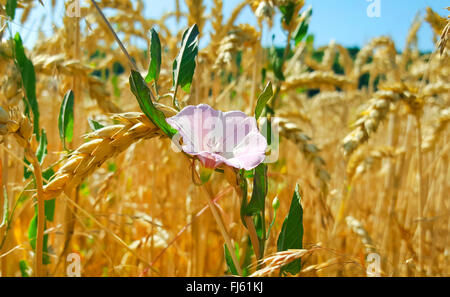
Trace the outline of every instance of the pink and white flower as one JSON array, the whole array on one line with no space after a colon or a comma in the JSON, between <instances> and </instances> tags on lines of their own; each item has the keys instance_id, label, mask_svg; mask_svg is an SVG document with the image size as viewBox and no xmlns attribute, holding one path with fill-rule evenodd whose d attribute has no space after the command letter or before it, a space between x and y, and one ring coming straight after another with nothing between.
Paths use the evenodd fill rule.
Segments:
<instances>
[{"instance_id":1,"label":"pink and white flower","mask_svg":"<svg viewBox=\"0 0 450 297\"><path fill-rule=\"evenodd\" d=\"M183 109L176 115L166 119L168 124L177 130L183 141L182 150L186 153L195 156L208 168L216 168L224 164L235 168L249 170L254 168L264 161L267 148L267 142L265 138L259 131L254 117L250 117L240 111L234 111L224 112L215 110L206 104L201 104L196 106L188 106ZM173 139L174 141L178 138L176 134Z\"/></svg>"}]
</instances>

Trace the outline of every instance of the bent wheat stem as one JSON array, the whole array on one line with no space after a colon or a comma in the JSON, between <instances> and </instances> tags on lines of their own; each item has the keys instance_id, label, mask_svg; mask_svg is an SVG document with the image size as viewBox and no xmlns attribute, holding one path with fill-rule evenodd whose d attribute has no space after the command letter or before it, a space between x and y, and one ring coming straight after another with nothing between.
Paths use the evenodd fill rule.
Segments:
<instances>
[{"instance_id":1,"label":"bent wheat stem","mask_svg":"<svg viewBox=\"0 0 450 297\"><path fill-rule=\"evenodd\" d=\"M43 257L43 248L45 225L45 208L43 190L43 184L41 168L39 162L34 153L33 153L27 148L28 152L27 156L31 157L30 158L30 162L32 163L35 177L37 193L38 208L37 225L36 245L35 262L35 276L40 277L44 276Z\"/></svg>"},{"instance_id":2,"label":"bent wheat stem","mask_svg":"<svg viewBox=\"0 0 450 297\"><path fill-rule=\"evenodd\" d=\"M225 241L225 243L231 256L233 263L235 266L238 273L238 274L242 276L242 271L240 267L239 263L236 257L231 239L228 233L221 217L213 201L215 197L212 190L211 186L212 185L208 182L203 185L203 187L209 196L208 203L209 207L212 213L220 231Z\"/></svg>"}]
</instances>

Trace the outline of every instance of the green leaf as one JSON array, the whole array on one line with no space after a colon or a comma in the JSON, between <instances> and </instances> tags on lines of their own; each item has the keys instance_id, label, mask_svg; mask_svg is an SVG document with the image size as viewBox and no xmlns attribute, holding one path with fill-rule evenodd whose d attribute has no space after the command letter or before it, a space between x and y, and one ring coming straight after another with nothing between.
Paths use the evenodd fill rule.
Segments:
<instances>
[{"instance_id":1,"label":"green leaf","mask_svg":"<svg viewBox=\"0 0 450 297\"><path fill-rule=\"evenodd\" d=\"M267 179L267 164L262 163L256 167L253 179L253 190L251 199L247 206L245 211L247 216L254 216L255 226L256 231L258 238L260 249L260 255L263 255L264 251L265 243L266 239L265 234L266 234L264 217L265 219L265 200L267 193L268 188Z\"/></svg>"},{"instance_id":2,"label":"green leaf","mask_svg":"<svg viewBox=\"0 0 450 297\"><path fill-rule=\"evenodd\" d=\"M24 171L23 176L25 180L29 179L32 175L33 174L31 170L27 169L30 167L24 166ZM31 167L32 169L32 166L30 162L24 157L24 163Z\"/></svg>"},{"instance_id":3,"label":"green leaf","mask_svg":"<svg viewBox=\"0 0 450 297\"><path fill-rule=\"evenodd\" d=\"M150 56L151 58L148 70L148 73L145 79L146 82L149 83L154 80L158 82L161 66L161 45L159 37L156 31L152 28L151 31L151 37Z\"/></svg>"},{"instance_id":4,"label":"green leaf","mask_svg":"<svg viewBox=\"0 0 450 297\"><path fill-rule=\"evenodd\" d=\"M61 104L59 116L58 121L58 125L60 138L63 143L64 148L66 149L66 143L70 143L73 139L74 117L74 94L72 90L69 90L65 95Z\"/></svg>"},{"instance_id":5,"label":"green leaf","mask_svg":"<svg viewBox=\"0 0 450 297\"><path fill-rule=\"evenodd\" d=\"M255 110L255 117L257 121L262 112L268 101L272 98L273 94L272 83L269 81L263 91L259 96L257 102Z\"/></svg>"},{"instance_id":6,"label":"green leaf","mask_svg":"<svg viewBox=\"0 0 450 297\"><path fill-rule=\"evenodd\" d=\"M40 164L42 164L46 155L47 155L47 137L44 129L42 129L41 134L39 140L39 145L36 152L36 156Z\"/></svg>"},{"instance_id":7,"label":"green leaf","mask_svg":"<svg viewBox=\"0 0 450 297\"><path fill-rule=\"evenodd\" d=\"M98 122L90 118L88 118L89 125L91 129L95 131L96 130L103 128L104 126Z\"/></svg>"},{"instance_id":8,"label":"green leaf","mask_svg":"<svg viewBox=\"0 0 450 297\"><path fill-rule=\"evenodd\" d=\"M0 228L8 224L9 217L8 219L9 213L9 201L6 189L6 186L4 186L3 192L4 202L3 209L3 213L2 220L0 224Z\"/></svg>"},{"instance_id":9,"label":"green leaf","mask_svg":"<svg viewBox=\"0 0 450 297\"><path fill-rule=\"evenodd\" d=\"M113 88L113 93L115 97L119 98L121 95L121 93L119 85L119 76L115 74L111 76L111 81Z\"/></svg>"},{"instance_id":10,"label":"green leaf","mask_svg":"<svg viewBox=\"0 0 450 297\"><path fill-rule=\"evenodd\" d=\"M21 260L19 263L20 270L22 278L23 277L30 277L31 272L32 273L31 269L28 265L28 264L25 260Z\"/></svg>"},{"instance_id":11,"label":"green leaf","mask_svg":"<svg viewBox=\"0 0 450 297\"><path fill-rule=\"evenodd\" d=\"M28 236L29 242L33 250L36 250L36 246L37 228L37 214L35 211L35 214L30 222L28 230ZM50 259L48 253L48 234L44 234L43 241L43 260L42 260L44 265L50 264Z\"/></svg>"},{"instance_id":12,"label":"green leaf","mask_svg":"<svg viewBox=\"0 0 450 297\"><path fill-rule=\"evenodd\" d=\"M44 179L48 181L50 180L50 179L55 173L53 169L53 167L50 167L48 168L44 171L43 171L42 175ZM46 183L44 180L44 186Z\"/></svg>"},{"instance_id":13,"label":"green leaf","mask_svg":"<svg viewBox=\"0 0 450 297\"><path fill-rule=\"evenodd\" d=\"M13 20L15 16L15 12L17 7L17 1L15 0L7 0L6 7L5 7L7 15Z\"/></svg>"},{"instance_id":14,"label":"green leaf","mask_svg":"<svg viewBox=\"0 0 450 297\"><path fill-rule=\"evenodd\" d=\"M297 184L296 186L291 203L289 212L285 219L283 223L282 229L279 235L277 243L277 251L284 251L290 249L300 249L304 246L302 245L303 237L303 210L301 204L301 196L299 192L299 187ZM300 271L301 267L301 261L302 260L298 259L282 267L282 273L287 273L296 274Z\"/></svg>"},{"instance_id":15,"label":"green leaf","mask_svg":"<svg viewBox=\"0 0 450 297\"><path fill-rule=\"evenodd\" d=\"M45 206L45 214L47 221L53 222L54 218L55 210L55 203L56 199L49 199L51 200L47 200L44 202Z\"/></svg>"},{"instance_id":16,"label":"green leaf","mask_svg":"<svg viewBox=\"0 0 450 297\"><path fill-rule=\"evenodd\" d=\"M303 39L306 36L308 29L312 13L312 7L310 6L307 10L302 13L301 17L300 17L302 21L299 24L294 32L293 37L295 41L295 45L298 45Z\"/></svg>"},{"instance_id":17,"label":"green leaf","mask_svg":"<svg viewBox=\"0 0 450 297\"><path fill-rule=\"evenodd\" d=\"M279 56L275 48L276 47L272 47L269 52L269 55L271 63L272 69L276 78L279 80L284 81L285 79L283 72L283 61L282 57Z\"/></svg>"},{"instance_id":18,"label":"green leaf","mask_svg":"<svg viewBox=\"0 0 450 297\"><path fill-rule=\"evenodd\" d=\"M117 165L116 163L111 161L112 162L108 162L107 167L109 172L116 172L117 170Z\"/></svg>"},{"instance_id":19,"label":"green leaf","mask_svg":"<svg viewBox=\"0 0 450 297\"><path fill-rule=\"evenodd\" d=\"M247 207L248 203L247 199L248 185L247 181L245 177L245 170L241 169L237 175L238 179L239 187L242 193L241 202L240 214L241 220L244 226L247 227L245 220L245 216L247 215Z\"/></svg>"},{"instance_id":20,"label":"green leaf","mask_svg":"<svg viewBox=\"0 0 450 297\"><path fill-rule=\"evenodd\" d=\"M282 14L282 21L286 23L286 25L289 25L292 19L294 12L296 4L293 0L292 2L290 2L286 5L279 6L279 8Z\"/></svg>"},{"instance_id":21,"label":"green leaf","mask_svg":"<svg viewBox=\"0 0 450 297\"><path fill-rule=\"evenodd\" d=\"M229 270L232 275L239 275L237 270L236 266L235 266L230 253L225 243L224 245L224 250L226 263ZM237 249L234 251L237 257L238 260L239 258L239 247L237 243L235 247Z\"/></svg>"},{"instance_id":22,"label":"green leaf","mask_svg":"<svg viewBox=\"0 0 450 297\"><path fill-rule=\"evenodd\" d=\"M156 108L153 104L151 99L150 90L142 77L139 72L132 70L129 78L131 90L137 99L141 109L152 122L164 132L167 136L171 137L178 132L174 129L166 122L164 113Z\"/></svg>"},{"instance_id":23,"label":"green leaf","mask_svg":"<svg viewBox=\"0 0 450 297\"><path fill-rule=\"evenodd\" d=\"M33 131L39 138L39 112L38 103L36 97L36 79L35 74L34 67L31 61L26 56L21 37L17 32L14 39L15 48L14 46L15 58L15 62L21 74L22 81L22 85L24 89L28 105L30 107L33 114Z\"/></svg>"},{"instance_id":24,"label":"green leaf","mask_svg":"<svg viewBox=\"0 0 450 297\"><path fill-rule=\"evenodd\" d=\"M185 92L189 93L196 65L195 59L198 53L198 46L199 42L198 37L199 33L198 28L196 24L185 30L182 39L181 48L176 58L173 63L173 86L175 94L179 85ZM176 100L175 95L173 100Z\"/></svg>"},{"instance_id":25,"label":"green leaf","mask_svg":"<svg viewBox=\"0 0 450 297\"><path fill-rule=\"evenodd\" d=\"M251 237L247 236L245 252L244 254L242 268L242 277L246 277L246 276L250 275L250 267L252 259L253 251L253 249L250 238Z\"/></svg>"},{"instance_id":26,"label":"green leaf","mask_svg":"<svg viewBox=\"0 0 450 297\"><path fill-rule=\"evenodd\" d=\"M255 168L255 172L253 182L253 190L251 199L247 206L246 211L246 215L253 215L259 212L264 211L265 205L265 199L267 192L268 187L267 180L267 164L261 163Z\"/></svg>"},{"instance_id":27,"label":"green leaf","mask_svg":"<svg viewBox=\"0 0 450 297\"><path fill-rule=\"evenodd\" d=\"M37 214L35 214L30 222L28 230L28 236L29 242L33 250L35 250L36 246L37 227Z\"/></svg>"}]
</instances>

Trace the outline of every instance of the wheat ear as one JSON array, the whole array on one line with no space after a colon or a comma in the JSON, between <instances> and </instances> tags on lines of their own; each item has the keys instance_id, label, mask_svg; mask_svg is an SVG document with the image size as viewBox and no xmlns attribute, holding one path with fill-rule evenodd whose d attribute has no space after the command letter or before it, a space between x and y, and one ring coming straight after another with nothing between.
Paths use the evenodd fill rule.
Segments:
<instances>
[{"instance_id":1,"label":"wheat ear","mask_svg":"<svg viewBox=\"0 0 450 297\"><path fill-rule=\"evenodd\" d=\"M120 123L118 124L104 127L86 135L87 139L92 139L82 145L69 155L62 166L55 174L51 180L44 188L44 195L45 199L51 199L57 196L63 191L69 194L71 190L78 185L97 168L103 164L108 159L124 151L133 143L143 139L147 139L155 137L163 137L166 135L148 119L143 113L135 112L116 114L111 117Z\"/></svg>"}]
</instances>

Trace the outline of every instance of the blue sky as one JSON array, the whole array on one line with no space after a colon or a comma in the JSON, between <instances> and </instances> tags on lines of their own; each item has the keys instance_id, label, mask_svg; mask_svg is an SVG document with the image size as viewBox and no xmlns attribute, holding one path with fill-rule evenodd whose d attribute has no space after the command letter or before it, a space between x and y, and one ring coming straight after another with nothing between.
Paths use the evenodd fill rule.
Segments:
<instances>
[{"instance_id":1,"label":"blue sky","mask_svg":"<svg viewBox=\"0 0 450 297\"><path fill-rule=\"evenodd\" d=\"M394 40L398 49L402 50L410 26L416 14L425 15L425 8L429 6L442 15L447 15L448 11L444 8L450 5L450 1L446 0L372 0L381 3L380 18L370 18L367 14L367 7L372 3L367 0L306 0L306 6L312 5L313 13L309 32L315 34L315 46L327 45L332 39L345 46L361 46L367 43L371 38L382 35L388 35ZM46 18L42 29L47 36L52 34L52 20L59 27L62 23L62 15L64 14L63 1L57 0L58 4L55 15L50 18L50 0L44 0L45 7L39 7L24 26L12 25L13 31L19 30L27 46L33 45L37 38L38 32L36 26L41 18ZM157 18L165 12L173 11L175 7L175 0L145 0L146 6L144 13L146 17ZM265 27L263 38L263 45L270 45L272 41L272 35L276 35L274 41L276 45L284 45L286 41L285 33L280 28L279 13L274 21L274 26L270 31ZM433 50L432 31L426 23L419 31L419 48L424 51ZM246 7L238 17L237 23L248 23L256 25L256 20L250 8ZM224 12L225 20L229 17L234 7L243 0L224 0ZM169 28L177 29L184 28L186 23L176 24L174 18L168 24ZM204 28L202 44L208 44L208 31L212 28L208 25ZM212 5L212 0L205 0L208 14ZM184 1L180 0L183 10L187 10ZM82 7L88 1L81 0ZM20 19L20 10L15 19Z\"/></svg>"}]
</instances>

